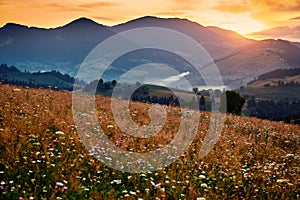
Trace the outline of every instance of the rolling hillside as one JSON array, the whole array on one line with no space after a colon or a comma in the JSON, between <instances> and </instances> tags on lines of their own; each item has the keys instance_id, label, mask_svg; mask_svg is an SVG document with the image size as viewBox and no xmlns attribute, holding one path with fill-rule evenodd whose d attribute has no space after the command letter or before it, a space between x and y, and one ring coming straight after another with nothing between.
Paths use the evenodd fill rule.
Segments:
<instances>
[{"instance_id":1,"label":"rolling hillside","mask_svg":"<svg viewBox=\"0 0 300 200\"><path fill-rule=\"evenodd\" d=\"M300 99L300 69L290 69L288 70L277 70L273 71L263 74L246 86L238 90L242 95L246 95L251 96L262 99L276 100L299 101Z\"/></svg>"},{"instance_id":2,"label":"rolling hillside","mask_svg":"<svg viewBox=\"0 0 300 200\"><path fill-rule=\"evenodd\" d=\"M200 122L193 142L187 151L169 165L157 170L131 174L115 170L103 164L92 155L96 152L89 152L82 142L88 140L92 133L88 135L79 137L72 115L72 95L68 92L25 88L17 91L13 86L0 84L0 190L0 199L116 199L120 198L135 199L139 198L146 199L152 198L165 199L252 199L256 198L261 199L298 199L300 194L299 185L299 161L300 127L296 125L291 125L252 118L228 115L220 137L214 149L203 159L198 159L198 153L204 137L207 133L210 120L210 112L200 112ZM113 143L125 151L131 151L126 155L131 156L131 152L146 152L150 150L159 151L172 140L176 132L180 118L180 109L175 107L164 107L168 113L166 124L158 134L147 139L131 137L118 128L110 111L110 98L97 96L97 116L101 127ZM148 110L150 105L142 103L130 103L130 115L135 122L142 126L149 124ZM107 156L107 160L114 159ZM91 124L83 122L87 126Z\"/></svg>"},{"instance_id":3,"label":"rolling hillside","mask_svg":"<svg viewBox=\"0 0 300 200\"><path fill-rule=\"evenodd\" d=\"M5 64L1 64L0 67L0 82L13 84L13 85L33 87L37 88L37 87L57 89L58 90L69 90L69 91L73 90L73 87L79 89L85 85L86 84L82 81L77 81L76 84L78 85L74 85L75 81L75 79L66 74L64 75L59 72L55 71L47 72L39 72L31 73L27 71L26 72L22 72L14 66L10 66L10 67Z\"/></svg>"}]
</instances>

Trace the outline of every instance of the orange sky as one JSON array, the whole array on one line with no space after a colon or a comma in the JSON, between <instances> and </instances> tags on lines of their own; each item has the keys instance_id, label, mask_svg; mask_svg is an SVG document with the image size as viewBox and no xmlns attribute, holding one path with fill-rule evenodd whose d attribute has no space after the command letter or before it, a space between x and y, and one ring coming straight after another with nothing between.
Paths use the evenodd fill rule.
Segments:
<instances>
[{"instance_id":1,"label":"orange sky","mask_svg":"<svg viewBox=\"0 0 300 200\"><path fill-rule=\"evenodd\" d=\"M148 1L134 0L105 0L101 1L97 0L90 1L80 0L66 0L62 1L52 0L0 0L0 27L9 22L13 22L30 26L43 27L47 28L60 26L80 17L88 17L102 24L113 25L146 15L152 15L162 17L174 17L187 18L206 26L215 26L236 31L241 34L256 32L266 29L284 26L291 29L296 26L300 26L300 0L199 0L152 0Z\"/></svg>"}]
</instances>

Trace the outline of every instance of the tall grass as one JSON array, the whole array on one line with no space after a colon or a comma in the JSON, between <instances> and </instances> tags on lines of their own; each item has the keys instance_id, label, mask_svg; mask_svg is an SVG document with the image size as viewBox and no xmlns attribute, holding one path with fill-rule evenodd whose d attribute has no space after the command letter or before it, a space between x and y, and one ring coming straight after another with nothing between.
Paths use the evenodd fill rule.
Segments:
<instances>
[{"instance_id":1,"label":"tall grass","mask_svg":"<svg viewBox=\"0 0 300 200\"><path fill-rule=\"evenodd\" d=\"M198 131L195 139L188 151L170 165L156 171L137 174L123 173L105 166L88 152L82 143L77 133L72 116L71 93L62 91L56 92L50 90L22 88L20 92L12 86L0 85L0 199L116 199L120 198L133 199L196 199L201 197L209 199L300 199L299 153L300 131L300 126L267 121L251 118L228 115L221 137L212 151L202 160L198 160L198 154L209 125L210 112L201 112ZM112 141L122 149L140 152L158 149L170 142L176 133L179 121L180 108L167 107L167 122L157 136L146 139L137 139L124 134L116 125L110 110L110 99L98 96L97 101L97 114L102 128ZM141 125L149 123L148 111L149 105L141 103L131 103L130 112L134 121Z\"/></svg>"}]
</instances>

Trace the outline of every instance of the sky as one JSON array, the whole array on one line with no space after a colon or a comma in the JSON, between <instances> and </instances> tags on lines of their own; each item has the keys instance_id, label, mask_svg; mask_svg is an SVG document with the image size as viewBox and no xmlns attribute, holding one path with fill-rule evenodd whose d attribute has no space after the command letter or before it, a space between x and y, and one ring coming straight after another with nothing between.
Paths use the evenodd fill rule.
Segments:
<instances>
[{"instance_id":1,"label":"sky","mask_svg":"<svg viewBox=\"0 0 300 200\"><path fill-rule=\"evenodd\" d=\"M172 17L185 18L205 26L214 26L235 31L245 36L259 39L272 38L279 38L300 41L300 0L151 0L147 1L135 0L105 0L101 1L97 0L88 1L84 0L66 0L62 1L54 0L0 0L0 27L10 22L31 26L47 28L53 28L64 25L80 17L87 17L101 24L110 25L114 25L147 15L162 17Z\"/></svg>"}]
</instances>

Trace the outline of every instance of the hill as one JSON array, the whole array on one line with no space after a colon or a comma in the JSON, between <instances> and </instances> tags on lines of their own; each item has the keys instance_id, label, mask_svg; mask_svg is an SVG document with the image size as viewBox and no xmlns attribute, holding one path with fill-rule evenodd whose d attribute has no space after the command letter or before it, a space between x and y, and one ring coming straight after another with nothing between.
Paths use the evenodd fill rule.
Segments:
<instances>
[{"instance_id":1,"label":"hill","mask_svg":"<svg viewBox=\"0 0 300 200\"><path fill-rule=\"evenodd\" d=\"M262 99L266 99L278 101L281 100L296 101L300 100L300 69L277 69L279 70L272 71L261 75L252 81L246 86L239 90L238 90L241 94L258 98Z\"/></svg>"},{"instance_id":2,"label":"hill","mask_svg":"<svg viewBox=\"0 0 300 200\"><path fill-rule=\"evenodd\" d=\"M26 72L22 72L14 66L10 66L10 67L5 64L1 64L0 67L0 81L4 83L9 83L11 84L26 87L24 86L33 87L39 87L46 88L50 87L54 89L61 90L68 90L70 91L74 89L73 86L74 88L75 79L66 74L64 75L59 72L52 70L54 71L48 72L39 72L31 73L27 71ZM86 84L82 81L75 82L79 85L75 85L75 89L79 89L85 85Z\"/></svg>"},{"instance_id":3,"label":"hill","mask_svg":"<svg viewBox=\"0 0 300 200\"><path fill-rule=\"evenodd\" d=\"M209 199L237 199L241 198L250 199L256 198L287 199L299 199L299 161L300 126L292 125L253 118L228 115L221 135L213 150L203 159L198 158L199 149L207 132L210 120L210 112L200 112L200 121L194 141L185 153L169 165L152 172L130 174L112 169L103 164L92 155L96 152L88 152L82 142L90 137L92 133L88 135L79 137L77 130L72 117L72 94L68 92L26 88L18 90L12 86L0 84L0 181L0 199L97 199L140 198L177 199L181 198L192 199L202 198ZM164 127L157 135L146 139L131 137L118 128L111 113L110 98L97 96L96 100L97 104L96 112L99 123L107 136L117 147L125 151L145 152L152 150L159 152L161 148L170 142L176 133L180 117L180 108L162 106L161 109L165 108L168 114ZM132 119L141 126L149 123L148 112L149 104L132 102L129 108ZM87 127L91 123L83 122ZM108 161L114 158L106 157ZM101 150L106 151L104 145ZM130 152L126 156L132 156Z\"/></svg>"}]
</instances>

